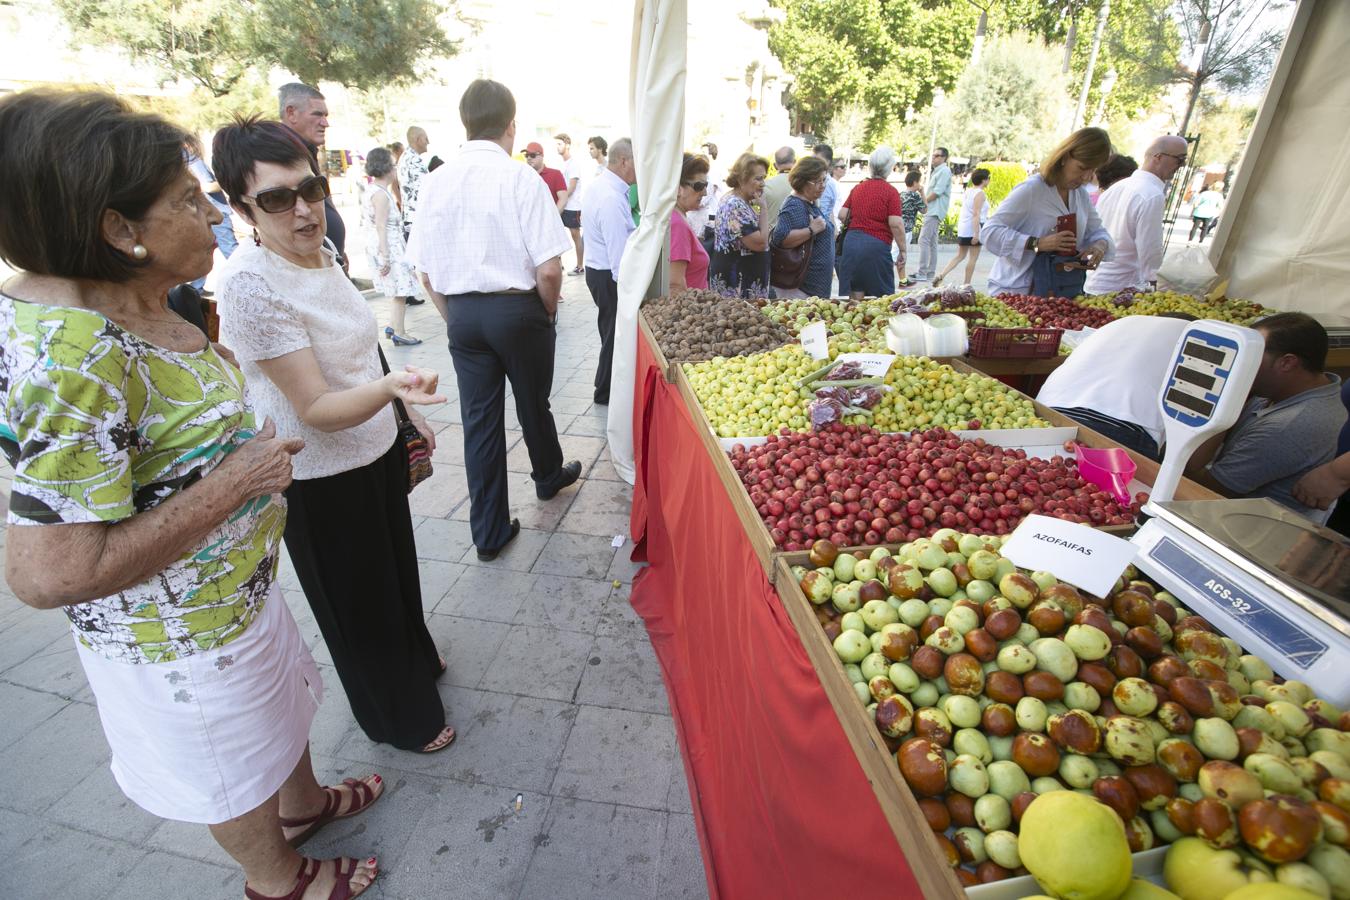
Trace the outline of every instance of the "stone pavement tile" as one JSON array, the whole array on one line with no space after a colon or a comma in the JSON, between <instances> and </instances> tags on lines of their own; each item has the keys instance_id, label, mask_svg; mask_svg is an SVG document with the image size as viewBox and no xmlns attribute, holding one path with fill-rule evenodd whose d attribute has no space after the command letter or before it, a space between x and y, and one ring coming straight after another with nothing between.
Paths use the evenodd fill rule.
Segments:
<instances>
[{"instance_id":1,"label":"stone pavement tile","mask_svg":"<svg viewBox=\"0 0 1350 900\"><path fill-rule=\"evenodd\" d=\"M585 413L587 409L593 405L591 397L576 397L561 395L551 400L551 406L555 412L573 416L577 416Z\"/></svg>"},{"instance_id":2,"label":"stone pavement tile","mask_svg":"<svg viewBox=\"0 0 1350 900\"><path fill-rule=\"evenodd\" d=\"M431 559L422 558L418 560L419 577L423 610L428 611L436 608L444 597L449 593L453 585L462 575L467 568L462 564Z\"/></svg>"},{"instance_id":3,"label":"stone pavement tile","mask_svg":"<svg viewBox=\"0 0 1350 900\"><path fill-rule=\"evenodd\" d=\"M320 673L324 687L324 698L311 724L309 735L311 752L317 756L332 756L359 726L356 724L348 699L335 669L329 665L320 665Z\"/></svg>"},{"instance_id":4,"label":"stone pavement tile","mask_svg":"<svg viewBox=\"0 0 1350 900\"><path fill-rule=\"evenodd\" d=\"M433 421L460 424L462 420L461 408L457 398L457 393L447 394L452 398L446 403L441 405L426 413L426 417Z\"/></svg>"},{"instance_id":5,"label":"stone pavement tile","mask_svg":"<svg viewBox=\"0 0 1350 900\"><path fill-rule=\"evenodd\" d=\"M0 722L4 723L0 733L0 750L8 746L62 710L70 701L63 697L0 680Z\"/></svg>"},{"instance_id":6,"label":"stone pavement tile","mask_svg":"<svg viewBox=\"0 0 1350 900\"><path fill-rule=\"evenodd\" d=\"M596 632L597 636L614 637L622 637L638 640L648 639L645 623L632 607L629 601L630 587L626 585L618 589L615 589L606 605Z\"/></svg>"},{"instance_id":7,"label":"stone pavement tile","mask_svg":"<svg viewBox=\"0 0 1350 900\"><path fill-rule=\"evenodd\" d=\"M566 630L594 634L612 589L610 582L551 575L538 575L532 592L527 595L514 620L517 624L532 625L544 625Z\"/></svg>"},{"instance_id":8,"label":"stone pavement tile","mask_svg":"<svg viewBox=\"0 0 1350 900\"><path fill-rule=\"evenodd\" d=\"M26 608L24 613L4 632L4 640L0 642L0 674L19 663L59 642L66 646L73 646L69 619L61 611Z\"/></svg>"},{"instance_id":9,"label":"stone pavement tile","mask_svg":"<svg viewBox=\"0 0 1350 900\"><path fill-rule=\"evenodd\" d=\"M547 627L513 625L478 685L482 689L552 700L572 701L583 671L590 656L592 635Z\"/></svg>"},{"instance_id":10,"label":"stone pavement tile","mask_svg":"<svg viewBox=\"0 0 1350 900\"><path fill-rule=\"evenodd\" d=\"M594 418L607 422L609 413L609 405L597 404L593 403L580 415Z\"/></svg>"},{"instance_id":11,"label":"stone pavement tile","mask_svg":"<svg viewBox=\"0 0 1350 900\"><path fill-rule=\"evenodd\" d=\"M376 771L384 777L386 771L411 773L430 778L441 778L452 764L458 743L458 733L463 723L473 715L472 703L477 699L474 693L449 685L442 685L438 688L446 713L446 723L456 728L456 740L441 751L426 754L413 750L402 750L391 745L371 741L358 726L354 729L332 759L334 767L348 765L344 778ZM316 761L316 771L320 764Z\"/></svg>"},{"instance_id":12,"label":"stone pavement tile","mask_svg":"<svg viewBox=\"0 0 1350 900\"><path fill-rule=\"evenodd\" d=\"M470 784L485 783L515 790L548 792L578 708L570 703L491 692L455 689L457 694L472 694L473 713L469 716L457 716L455 720L459 734L453 747L446 751L446 775Z\"/></svg>"},{"instance_id":13,"label":"stone pavement tile","mask_svg":"<svg viewBox=\"0 0 1350 900\"><path fill-rule=\"evenodd\" d=\"M685 766L677 745L676 755L673 762L670 783L666 799L666 808L673 813L692 813L692 805Z\"/></svg>"},{"instance_id":14,"label":"stone pavement tile","mask_svg":"<svg viewBox=\"0 0 1350 900\"><path fill-rule=\"evenodd\" d=\"M98 767L107 765L109 751L96 710L92 705L72 703L32 729L0 753L0 771L4 778L3 805L22 812L42 812Z\"/></svg>"},{"instance_id":15,"label":"stone pavement tile","mask_svg":"<svg viewBox=\"0 0 1350 900\"><path fill-rule=\"evenodd\" d=\"M169 820L163 820L162 824L145 842L143 846L168 852L224 868L234 868L238 865L214 839L206 825Z\"/></svg>"},{"instance_id":16,"label":"stone pavement tile","mask_svg":"<svg viewBox=\"0 0 1350 900\"><path fill-rule=\"evenodd\" d=\"M316 775L321 784L338 784L345 778L359 778L372 772L380 774L386 786L383 795L369 809L357 816L332 822L303 846L305 854L314 858L348 856L359 859L376 855L381 871L396 865L403 859L417 822L424 812L439 805L447 781L437 775L400 770L395 763L372 767L364 762L350 762L316 758L314 762ZM401 758L416 755L396 751ZM442 753L453 752L453 745Z\"/></svg>"},{"instance_id":17,"label":"stone pavement tile","mask_svg":"<svg viewBox=\"0 0 1350 900\"><path fill-rule=\"evenodd\" d=\"M599 457L586 475L587 479L592 480L610 482L621 482L626 484L616 471L610 458L605 455Z\"/></svg>"},{"instance_id":18,"label":"stone pavement tile","mask_svg":"<svg viewBox=\"0 0 1350 900\"><path fill-rule=\"evenodd\" d=\"M465 467L457 465L435 464L432 477L421 483L409 496L409 507L414 514L437 518L445 518L458 506L469 498Z\"/></svg>"},{"instance_id":19,"label":"stone pavement tile","mask_svg":"<svg viewBox=\"0 0 1350 900\"><path fill-rule=\"evenodd\" d=\"M623 482L598 481L584 483L577 496L559 526L559 530L570 533L611 537L615 535L628 535L631 503L631 488Z\"/></svg>"},{"instance_id":20,"label":"stone pavement tile","mask_svg":"<svg viewBox=\"0 0 1350 900\"><path fill-rule=\"evenodd\" d=\"M465 565L503 571L513 571L528 572L535 562L549 539L548 532L525 527L523 520L520 533L503 550L496 559L485 561L478 559L476 547L466 551L460 561Z\"/></svg>"},{"instance_id":21,"label":"stone pavement tile","mask_svg":"<svg viewBox=\"0 0 1350 900\"><path fill-rule=\"evenodd\" d=\"M581 535L559 532L552 535L532 570L540 574L552 574L594 579L606 577L615 552L608 537Z\"/></svg>"},{"instance_id":22,"label":"stone pavement tile","mask_svg":"<svg viewBox=\"0 0 1350 900\"><path fill-rule=\"evenodd\" d=\"M140 846L164 821L142 809L126 797L116 782L107 764L99 766L62 796L47 813L47 817L56 823ZM100 734L89 736L90 741L104 742Z\"/></svg>"},{"instance_id":23,"label":"stone pavement tile","mask_svg":"<svg viewBox=\"0 0 1350 900\"><path fill-rule=\"evenodd\" d=\"M559 440L565 462L575 459L581 461L583 474L597 457L605 442L599 438L560 434ZM523 440L515 445L508 454L507 465L510 472L530 473L532 469L526 445Z\"/></svg>"},{"instance_id":24,"label":"stone pavement tile","mask_svg":"<svg viewBox=\"0 0 1350 900\"><path fill-rule=\"evenodd\" d=\"M661 900L705 900L708 896L708 887L695 825L692 815L670 813L666 818L666 832L660 846L661 854L658 879L658 892L655 896Z\"/></svg>"},{"instance_id":25,"label":"stone pavement tile","mask_svg":"<svg viewBox=\"0 0 1350 900\"><path fill-rule=\"evenodd\" d=\"M507 481L512 516L519 519L523 530L550 532L555 530L576 496L577 487L569 487L548 501L540 501L536 496L534 483L528 472L508 472ZM470 517L470 503L460 504L451 516L452 521L467 523Z\"/></svg>"},{"instance_id":26,"label":"stone pavement tile","mask_svg":"<svg viewBox=\"0 0 1350 900\"><path fill-rule=\"evenodd\" d=\"M382 885L385 897L401 900L425 900L432 897L459 900L500 900L515 897L540 840L552 799L545 795L525 792L517 811L514 789L446 781L436 801L416 822L403 854L392 867L383 867L376 885Z\"/></svg>"},{"instance_id":27,"label":"stone pavement tile","mask_svg":"<svg viewBox=\"0 0 1350 900\"><path fill-rule=\"evenodd\" d=\"M669 715L666 691L655 654L648 642L618 637L597 637L577 695L577 702L588 705Z\"/></svg>"},{"instance_id":28,"label":"stone pavement tile","mask_svg":"<svg viewBox=\"0 0 1350 900\"><path fill-rule=\"evenodd\" d=\"M576 417L570 414L554 412L555 429L561 438L562 435L571 433L570 428Z\"/></svg>"},{"instance_id":29,"label":"stone pavement tile","mask_svg":"<svg viewBox=\"0 0 1350 900\"><path fill-rule=\"evenodd\" d=\"M162 851L155 851L144 855L118 882L96 895L117 900L182 900L185 896L197 900L231 900L243 896L245 879L242 870L236 865L226 867L186 858Z\"/></svg>"},{"instance_id":30,"label":"stone pavement tile","mask_svg":"<svg viewBox=\"0 0 1350 900\"><path fill-rule=\"evenodd\" d=\"M527 572L503 571L485 566L468 566L434 610L441 614L498 622L509 623L516 621L516 614L533 588L537 577Z\"/></svg>"},{"instance_id":31,"label":"stone pavement tile","mask_svg":"<svg viewBox=\"0 0 1350 900\"><path fill-rule=\"evenodd\" d=\"M93 694L81 665L74 640L67 635L64 640L58 639L27 659L9 669L4 676L7 681L64 698L86 702L93 702Z\"/></svg>"},{"instance_id":32,"label":"stone pavement tile","mask_svg":"<svg viewBox=\"0 0 1350 900\"><path fill-rule=\"evenodd\" d=\"M95 836L46 821L42 818L0 808L0 847L6 860L0 885L6 898L28 899L103 897L136 867L147 851L126 843Z\"/></svg>"},{"instance_id":33,"label":"stone pavement tile","mask_svg":"<svg viewBox=\"0 0 1350 900\"><path fill-rule=\"evenodd\" d=\"M459 560L467 549L473 546L466 510L463 522L432 518L423 519L415 528L414 536L419 558L440 560L454 562Z\"/></svg>"},{"instance_id":34,"label":"stone pavement tile","mask_svg":"<svg viewBox=\"0 0 1350 900\"><path fill-rule=\"evenodd\" d=\"M551 791L555 796L607 803L616 803L656 810L664 810L675 744L668 716L582 705L573 727Z\"/></svg>"},{"instance_id":35,"label":"stone pavement tile","mask_svg":"<svg viewBox=\"0 0 1350 900\"><path fill-rule=\"evenodd\" d=\"M593 900L647 898L656 894L661 841L665 832L666 813L600 803L554 798L542 836L519 895L520 900Z\"/></svg>"},{"instance_id":36,"label":"stone pavement tile","mask_svg":"<svg viewBox=\"0 0 1350 900\"><path fill-rule=\"evenodd\" d=\"M496 656L511 627L506 624L432 613L427 618L428 631L447 661L448 671L441 679L442 684L477 687L483 675Z\"/></svg>"},{"instance_id":37,"label":"stone pavement tile","mask_svg":"<svg viewBox=\"0 0 1350 900\"><path fill-rule=\"evenodd\" d=\"M575 417L566 429L566 433L574 435L587 435L599 437L606 437L607 419L593 416L580 416Z\"/></svg>"},{"instance_id":38,"label":"stone pavement tile","mask_svg":"<svg viewBox=\"0 0 1350 900\"><path fill-rule=\"evenodd\" d=\"M647 564L633 562L631 558L635 546L629 541L616 550L608 574L609 578L612 582L616 580L631 586L634 576Z\"/></svg>"},{"instance_id":39,"label":"stone pavement tile","mask_svg":"<svg viewBox=\"0 0 1350 900\"><path fill-rule=\"evenodd\" d=\"M555 384L555 388L554 393L559 396L571 397L590 401L594 393L593 385L589 384L583 384L569 381L559 385Z\"/></svg>"}]
</instances>

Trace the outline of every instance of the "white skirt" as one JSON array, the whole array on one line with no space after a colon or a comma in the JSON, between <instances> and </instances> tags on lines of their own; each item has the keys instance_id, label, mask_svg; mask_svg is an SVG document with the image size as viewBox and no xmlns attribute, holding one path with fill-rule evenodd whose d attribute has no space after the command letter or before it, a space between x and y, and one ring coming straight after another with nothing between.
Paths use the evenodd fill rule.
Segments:
<instances>
[{"instance_id":1,"label":"white skirt","mask_svg":"<svg viewBox=\"0 0 1350 900\"><path fill-rule=\"evenodd\" d=\"M131 664L111 661L76 642L112 752L111 770L128 799L162 818L205 824L217 824L250 812L272 796L294 769L307 744L310 726L323 693L318 669L279 590L274 584L262 611L239 638L218 649L200 652L173 663Z\"/></svg>"}]
</instances>

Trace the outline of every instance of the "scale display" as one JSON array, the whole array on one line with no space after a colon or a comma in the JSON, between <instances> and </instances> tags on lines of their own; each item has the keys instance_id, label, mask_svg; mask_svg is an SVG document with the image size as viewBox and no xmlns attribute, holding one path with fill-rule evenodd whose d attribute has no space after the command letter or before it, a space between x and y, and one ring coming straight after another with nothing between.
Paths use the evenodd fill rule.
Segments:
<instances>
[{"instance_id":1,"label":"scale display","mask_svg":"<svg viewBox=\"0 0 1350 900\"><path fill-rule=\"evenodd\" d=\"M1232 338L1199 328L1193 328L1185 333L1162 397L1164 412L1171 418L1191 427L1199 427L1208 423L1213 416L1231 374L1239 346Z\"/></svg>"}]
</instances>

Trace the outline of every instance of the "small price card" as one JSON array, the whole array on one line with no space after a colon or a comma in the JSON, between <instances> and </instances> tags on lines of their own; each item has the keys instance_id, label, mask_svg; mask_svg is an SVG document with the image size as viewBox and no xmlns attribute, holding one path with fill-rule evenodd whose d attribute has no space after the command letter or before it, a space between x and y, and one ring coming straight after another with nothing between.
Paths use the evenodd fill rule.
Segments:
<instances>
[{"instance_id":1,"label":"small price card","mask_svg":"<svg viewBox=\"0 0 1350 900\"><path fill-rule=\"evenodd\" d=\"M827 325L822 321L817 321L806 326L800 332L800 341L803 348L813 359L823 360L829 358L828 336Z\"/></svg>"},{"instance_id":2,"label":"small price card","mask_svg":"<svg viewBox=\"0 0 1350 900\"><path fill-rule=\"evenodd\" d=\"M861 365L863 377L881 377L886 374L897 357L896 354L856 353L848 353L839 355L837 362L856 362Z\"/></svg>"},{"instance_id":3,"label":"small price card","mask_svg":"<svg viewBox=\"0 0 1350 900\"><path fill-rule=\"evenodd\" d=\"M1135 558L1137 547L1132 543L1088 526L1041 515L1029 515L1017 528L1000 552L1019 567L1050 572L1058 578L1099 597L1106 596L1119 576Z\"/></svg>"}]
</instances>

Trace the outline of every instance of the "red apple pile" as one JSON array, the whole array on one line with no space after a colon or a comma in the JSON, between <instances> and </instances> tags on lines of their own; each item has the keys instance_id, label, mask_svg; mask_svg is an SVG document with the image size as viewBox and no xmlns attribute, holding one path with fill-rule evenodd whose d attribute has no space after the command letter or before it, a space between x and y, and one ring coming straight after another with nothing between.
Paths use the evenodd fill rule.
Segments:
<instances>
[{"instance_id":1,"label":"red apple pile","mask_svg":"<svg viewBox=\"0 0 1350 900\"><path fill-rule=\"evenodd\" d=\"M1037 513L1095 526L1124 525L1131 521L1131 511L1079 475L1074 460L1029 458L1025 451L994 446L980 439L966 441L941 428L907 435L881 433L864 426L834 424L812 434L783 431L757 446L735 445L728 456L777 547L791 551L807 549L817 539L828 539L840 547L912 541L948 527L979 535L1008 535L1028 514Z\"/></svg>"},{"instance_id":2,"label":"red apple pile","mask_svg":"<svg viewBox=\"0 0 1350 900\"><path fill-rule=\"evenodd\" d=\"M1116 316L1104 309L1082 306L1072 299L1060 297L1045 297L1011 294L1001 294L998 299L1027 317L1033 326L1052 327L1068 330L1077 330L1087 327L1098 328L1114 320Z\"/></svg>"}]
</instances>

